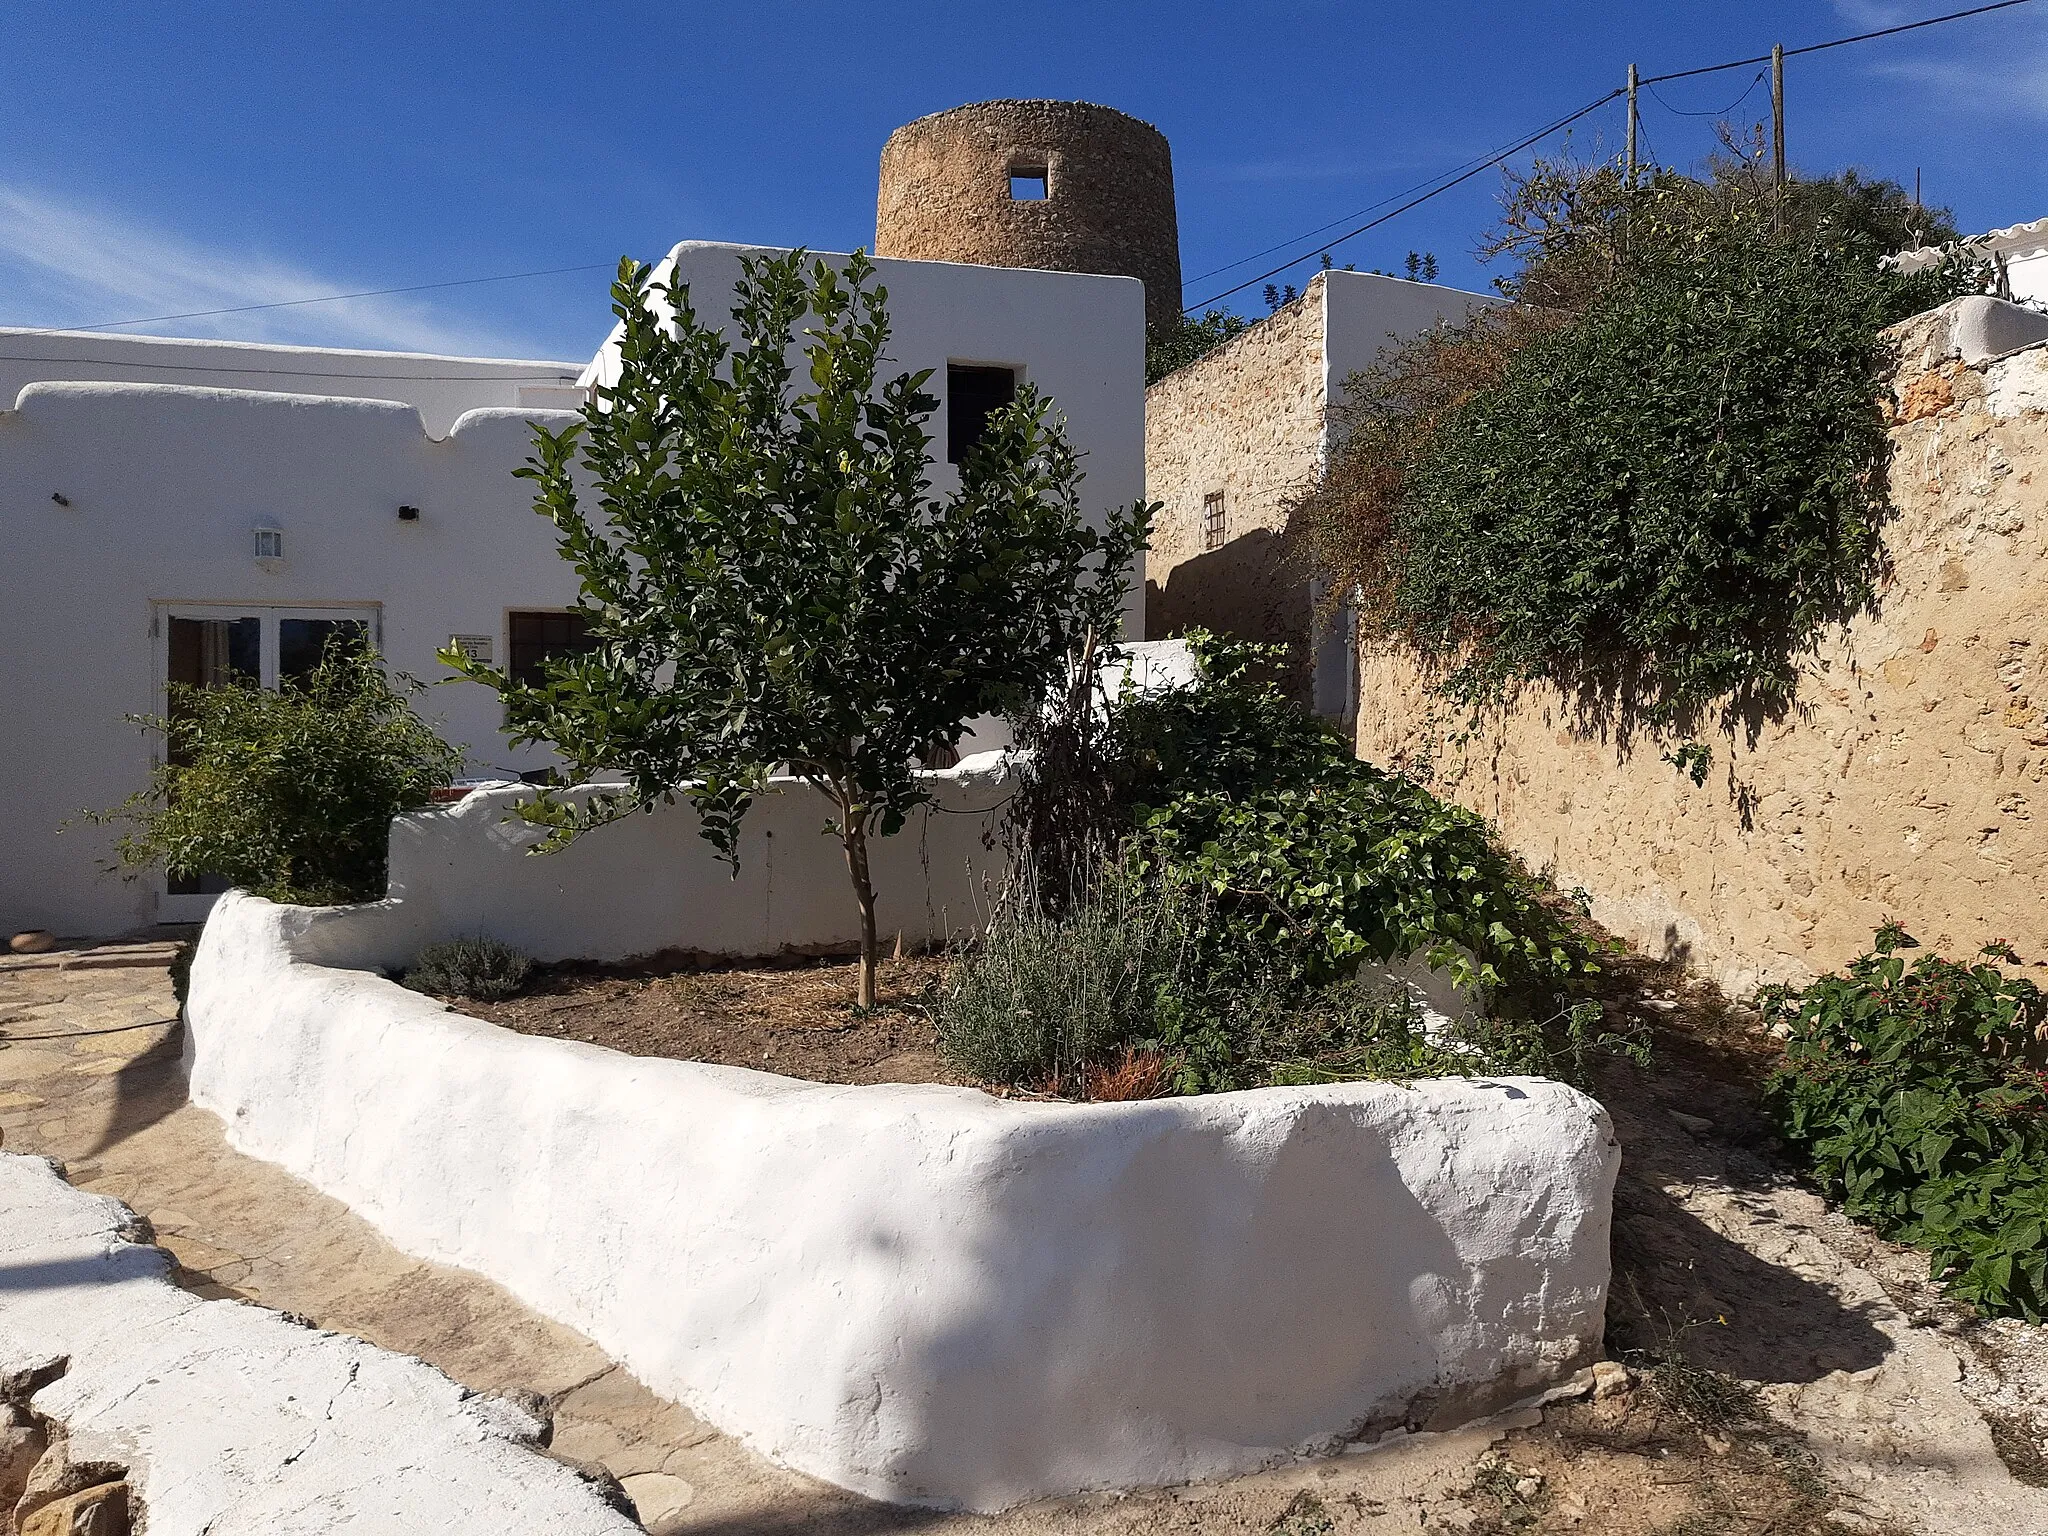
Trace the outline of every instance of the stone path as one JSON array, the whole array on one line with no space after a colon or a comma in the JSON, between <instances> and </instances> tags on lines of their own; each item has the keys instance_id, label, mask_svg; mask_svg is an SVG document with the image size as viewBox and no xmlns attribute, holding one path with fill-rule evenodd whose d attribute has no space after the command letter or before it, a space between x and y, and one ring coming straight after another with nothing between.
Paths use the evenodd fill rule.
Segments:
<instances>
[{"instance_id":1,"label":"stone path","mask_svg":"<svg viewBox=\"0 0 2048 1536\"><path fill-rule=\"evenodd\" d=\"M554 1405L556 1454L603 1464L623 1481L651 1531L773 1536L795 1529L844 1536L936 1526L952 1531L1309 1536L1389 1531L1655 1532L1698 1510L1695 1488L1716 1484L1717 1436L1681 1476L1682 1445L1657 1426L1636 1450L1599 1437L1610 1402L1524 1415L1502 1444L1505 1427L1429 1439L1207 1486L1045 1503L994 1517L945 1515L873 1504L776 1467L645 1388L580 1335L539 1316L481 1277L405 1257L338 1202L226 1146L219 1120L185 1102L171 989L160 967L63 965L1 962L0 1127L8 1149L58 1157L79 1186L117 1196L148 1218L198 1294L246 1298L424 1359L478 1391L536 1391ZM1748 1148L1762 1139L1736 1091L1678 1055L1637 1086L1608 1092L1628 1154L1617 1210L1617 1287L1635 1288L1616 1311L1617 1347L1633 1342L1626 1318L1698 1324L1688 1336L1698 1362L1762 1383L1777 1420L1800 1434L1829 1481L1819 1498L1832 1527L1978 1536L1984 1528L2048 1531L2048 1492L2014 1480L1966 1391L1983 1372L1969 1326L1901 1299L1912 1259L1845 1225ZM1512 1492L1483 1454L1493 1443L1523 1466L1509 1484L1545 1489L1531 1500Z\"/></svg>"}]
</instances>

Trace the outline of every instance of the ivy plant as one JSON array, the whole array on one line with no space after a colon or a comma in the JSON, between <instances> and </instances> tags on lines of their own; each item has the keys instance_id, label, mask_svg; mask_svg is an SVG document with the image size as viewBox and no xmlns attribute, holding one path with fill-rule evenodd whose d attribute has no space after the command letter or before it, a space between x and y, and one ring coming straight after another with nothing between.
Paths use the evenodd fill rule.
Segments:
<instances>
[{"instance_id":1,"label":"ivy plant","mask_svg":"<svg viewBox=\"0 0 2048 1536\"><path fill-rule=\"evenodd\" d=\"M647 266L624 261L613 289L620 371L571 427L536 433L536 510L556 524L595 647L551 661L537 684L445 652L450 667L499 691L514 739L550 743L584 779L607 769L624 783L586 798L545 790L520 813L550 830L543 852L595 827L678 800L696 809L703 835L735 869L740 823L772 773L784 766L824 794L861 916L860 1006L872 1006L878 948L869 839L896 833L927 793L913 770L929 752L957 744L970 718L1033 707L1088 635L1115 632L1152 510L1134 503L1094 529L1081 513L1079 462L1049 401L1027 384L991 421L949 494L932 493L927 372L887 374L887 296L861 252L838 268L798 252L744 258L732 312L734 343L698 317L687 286L657 282Z\"/></svg>"},{"instance_id":2,"label":"ivy plant","mask_svg":"<svg viewBox=\"0 0 2048 1536\"><path fill-rule=\"evenodd\" d=\"M1804 1155L1823 1190L1883 1235L1929 1250L1932 1277L1945 1280L1953 1294L1989 1312L2015 1314L2037 1323L2048 1317L2048 1075L2037 1065L2040 1032L2048 1023L2048 994L1993 962L2017 959L2009 945L1992 944L1968 965L1930 954L1906 963L1915 941L1894 923L1879 930L1870 952L1805 988L1769 987L1757 999L1768 1020L1786 1033L1784 1059L1767 1084L1766 1101L1785 1139Z\"/></svg>"}]
</instances>

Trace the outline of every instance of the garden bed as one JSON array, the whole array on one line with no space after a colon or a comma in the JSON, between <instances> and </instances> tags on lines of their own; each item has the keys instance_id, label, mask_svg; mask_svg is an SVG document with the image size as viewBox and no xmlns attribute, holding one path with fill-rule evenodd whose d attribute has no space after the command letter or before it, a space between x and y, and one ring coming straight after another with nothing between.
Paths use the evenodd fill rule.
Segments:
<instances>
[{"instance_id":1,"label":"garden bed","mask_svg":"<svg viewBox=\"0 0 2048 1536\"><path fill-rule=\"evenodd\" d=\"M755 1068L805 1080L852 1084L970 1083L942 1059L928 1005L948 963L934 956L883 962L878 980L879 1007L865 1015L853 1008L856 962L829 957L781 965L758 962L706 970L568 963L536 969L518 997L493 1002L448 998L458 1011L528 1035L585 1042L631 1055Z\"/></svg>"}]
</instances>

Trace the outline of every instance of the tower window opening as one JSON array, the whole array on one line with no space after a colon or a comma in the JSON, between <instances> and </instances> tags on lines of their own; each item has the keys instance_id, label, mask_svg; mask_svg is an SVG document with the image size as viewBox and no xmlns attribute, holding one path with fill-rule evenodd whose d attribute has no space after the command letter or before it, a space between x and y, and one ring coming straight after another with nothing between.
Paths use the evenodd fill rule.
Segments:
<instances>
[{"instance_id":1,"label":"tower window opening","mask_svg":"<svg viewBox=\"0 0 2048 1536\"><path fill-rule=\"evenodd\" d=\"M947 463L961 465L985 434L990 415L1015 400L1018 373L1011 367L947 364Z\"/></svg>"},{"instance_id":2,"label":"tower window opening","mask_svg":"<svg viewBox=\"0 0 2048 1536\"><path fill-rule=\"evenodd\" d=\"M1226 516L1224 492L1219 490L1205 495L1203 505L1202 532L1203 549L1210 550L1221 548L1226 541Z\"/></svg>"},{"instance_id":3,"label":"tower window opening","mask_svg":"<svg viewBox=\"0 0 2048 1536\"><path fill-rule=\"evenodd\" d=\"M1016 201L1035 201L1046 200L1049 195L1048 168L1041 164L1031 165L1013 165L1009 172L1010 198Z\"/></svg>"}]
</instances>

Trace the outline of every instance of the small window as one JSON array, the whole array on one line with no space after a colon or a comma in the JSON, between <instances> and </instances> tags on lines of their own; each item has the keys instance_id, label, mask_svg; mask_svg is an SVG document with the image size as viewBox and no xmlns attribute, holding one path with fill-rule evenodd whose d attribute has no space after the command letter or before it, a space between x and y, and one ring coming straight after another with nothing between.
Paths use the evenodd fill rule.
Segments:
<instances>
[{"instance_id":1,"label":"small window","mask_svg":"<svg viewBox=\"0 0 2048 1536\"><path fill-rule=\"evenodd\" d=\"M990 416L1015 399L1017 380L1014 368L952 364L947 365L948 463L961 465L985 434Z\"/></svg>"},{"instance_id":2,"label":"small window","mask_svg":"<svg viewBox=\"0 0 2048 1536\"><path fill-rule=\"evenodd\" d=\"M253 531L255 557L260 560L269 559L283 559L283 533L281 529L267 526L258 526Z\"/></svg>"},{"instance_id":3,"label":"small window","mask_svg":"<svg viewBox=\"0 0 2048 1536\"><path fill-rule=\"evenodd\" d=\"M1009 172L1010 198L1019 201L1034 201L1047 200L1049 193L1048 169L1045 165L1013 165Z\"/></svg>"},{"instance_id":4,"label":"small window","mask_svg":"<svg viewBox=\"0 0 2048 1536\"><path fill-rule=\"evenodd\" d=\"M597 641L589 634L585 615L574 611L529 611L510 613L510 648L508 674L516 684L539 685L545 681L544 664L551 657L578 655L592 649Z\"/></svg>"},{"instance_id":5,"label":"small window","mask_svg":"<svg viewBox=\"0 0 2048 1536\"><path fill-rule=\"evenodd\" d=\"M1204 550L1218 549L1225 543L1226 531L1225 497L1222 490L1205 494L1203 505L1202 537Z\"/></svg>"}]
</instances>

